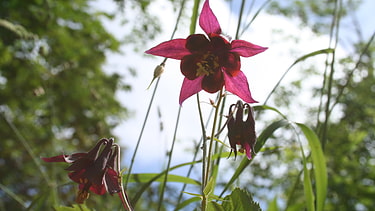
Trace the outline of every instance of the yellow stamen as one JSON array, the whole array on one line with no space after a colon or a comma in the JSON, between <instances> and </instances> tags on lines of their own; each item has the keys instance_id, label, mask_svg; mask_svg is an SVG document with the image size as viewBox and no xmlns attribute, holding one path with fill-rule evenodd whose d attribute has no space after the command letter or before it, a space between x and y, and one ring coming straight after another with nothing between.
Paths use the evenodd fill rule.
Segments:
<instances>
[{"instance_id":1,"label":"yellow stamen","mask_svg":"<svg viewBox=\"0 0 375 211\"><path fill-rule=\"evenodd\" d=\"M197 69L196 76L207 76L214 73L215 71L219 66L218 57L215 55L208 52L209 53L204 54L201 61L197 63L198 68Z\"/></svg>"},{"instance_id":2,"label":"yellow stamen","mask_svg":"<svg viewBox=\"0 0 375 211\"><path fill-rule=\"evenodd\" d=\"M89 192L87 190L83 189L81 190L79 190L77 195L76 202L80 204L83 203L87 198L88 200L89 194Z\"/></svg>"}]
</instances>

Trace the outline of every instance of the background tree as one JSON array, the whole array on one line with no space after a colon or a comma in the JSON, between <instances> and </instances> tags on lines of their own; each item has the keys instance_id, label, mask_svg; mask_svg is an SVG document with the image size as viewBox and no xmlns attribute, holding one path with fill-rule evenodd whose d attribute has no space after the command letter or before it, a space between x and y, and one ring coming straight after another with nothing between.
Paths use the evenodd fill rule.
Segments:
<instances>
[{"instance_id":1,"label":"background tree","mask_svg":"<svg viewBox=\"0 0 375 211\"><path fill-rule=\"evenodd\" d=\"M51 156L59 152L88 151L99 138L112 136L111 131L119 122L127 116L127 110L121 106L115 97L116 91L122 89L129 89L118 74L108 74L103 71L106 52L119 53L120 42L107 32L98 18L103 17L111 18L110 14L93 12L86 0L74 1L18 1L0 1L0 132L2 139L0 146L1 210L19 210L23 208L30 208L40 210L50 210L52 206L58 204L66 199L72 202L75 196L76 188L68 182L67 173L62 166L57 167L41 165L40 156ZM94 199L90 203L99 203L100 200Z\"/></svg>"}]
</instances>

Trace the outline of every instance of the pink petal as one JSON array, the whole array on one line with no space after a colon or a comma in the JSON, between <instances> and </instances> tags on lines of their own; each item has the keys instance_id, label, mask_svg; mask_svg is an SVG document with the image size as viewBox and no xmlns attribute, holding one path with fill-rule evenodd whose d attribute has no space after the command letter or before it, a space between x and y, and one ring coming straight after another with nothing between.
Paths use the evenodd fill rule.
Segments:
<instances>
[{"instance_id":1,"label":"pink petal","mask_svg":"<svg viewBox=\"0 0 375 211\"><path fill-rule=\"evenodd\" d=\"M234 52L239 54L240 56L245 57L250 57L262 52L268 49L269 48L259 46L243 40L233 40L231 43L232 48L230 51L230 52Z\"/></svg>"},{"instance_id":2,"label":"pink petal","mask_svg":"<svg viewBox=\"0 0 375 211\"><path fill-rule=\"evenodd\" d=\"M185 46L186 44L186 39L173 39L175 40L170 40L162 43L146 51L145 53L154 55L159 56L161 56L169 58L181 60L185 55L191 54L188 49L187 50Z\"/></svg>"},{"instance_id":3,"label":"pink petal","mask_svg":"<svg viewBox=\"0 0 375 211\"><path fill-rule=\"evenodd\" d=\"M227 74L225 70L224 73L225 89L241 98L242 100L248 103L254 103L258 102L254 100L251 95L246 77L242 71L239 71L237 75L233 77Z\"/></svg>"},{"instance_id":4,"label":"pink petal","mask_svg":"<svg viewBox=\"0 0 375 211\"><path fill-rule=\"evenodd\" d=\"M181 88L179 100L180 105L182 105L182 104L186 99L202 90L202 82L204 75L193 80L190 80L185 77Z\"/></svg>"},{"instance_id":5,"label":"pink petal","mask_svg":"<svg viewBox=\"0 0 375 211\"><path fill-rule=\"evenodd\" d=\"M249 144L247 143L245 143L244 146L246 153L247 156L250 161L252 158L251 153L251 149Z\"/></svg>"},{"instance_id":6,"label":"pink petal","mask_svg":"<svg viewBox=\"0 0 375 211\"><path fill-rule=\"evenodd\" d=\"M217 34L221 34L221 28L219 23L216 17L212 11L209 4L209 0L206 0L203 6L200 16L199 20L199 24L206 34L209 35L212 33Z\"/></svg>"}]
</instances>

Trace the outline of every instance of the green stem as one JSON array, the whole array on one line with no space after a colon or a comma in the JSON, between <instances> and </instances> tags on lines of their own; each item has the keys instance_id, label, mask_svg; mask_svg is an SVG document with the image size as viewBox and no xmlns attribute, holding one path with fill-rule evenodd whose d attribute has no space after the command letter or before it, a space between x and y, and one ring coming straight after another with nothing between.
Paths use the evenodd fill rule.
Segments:
<instances>
[{"instance_id":1,"label":"green stem","mask_svg":"<svg viewBox=\"0 0 375 211\"><path fill-rule=\"evenodd\" d=\"M201 109L200 104L199 93L197 93L197 97L198 107L200 118L202 132L202 136L200 140L197 144L195 148L194 155L192 160L192 164L189 167L189 169L186 175L187 178L189 178L193 169L194 165L194 162L197 161L198 152L200 152L200 150L204 148L203 145L207 139L206 135L206 131L205 129L208 125L213 114L214 109L212 108L205 123L203 123L203 118ZM181 189L180 194L178 200L176 204L179 204L182 198L182 196L186 188L187 184L185 182L183 186ZM204 178L204 172L203 163L202 166L202 178ZM206 186L202 185L202 194L203 192L203 188ZM205 157L205 155L203 151L204 156L202 157ZM201 146L202 144L202 148Z\"/></svg>"},{"instance_id":2,"label":"green stem","mask_svg":"<svg viewBox=\"0 0 375 211\"><path fill-rule=\"evenodd\" d=\"M157 90L160 79L160 77L159 77L156 82L152 96L150 101L149 104L144 121L139 135L138 138L137 143L132 156L130 165L128 171L127 177L126 178L125 183L124 185L126 190L129 180L130 176L132 172L132 168L134 164L135 160L135 157L137 153L140 144L141 138L142 138L146 123L148 119L149 113L154 99L156 91Z\"/></svg>"},{"instance_id":3,"label":"green stem","mask_svg":"<svg viewBox=\"0 0 375 211\"><path fill-rule=\"evenodd\" d=\"M323 150L325 146L328 126L328 122L330 117L330 107L331 103L332 91L333 78L335 70L335 52L333 52L332 57L330 63L330 74L328 80L327 95L327 99L325 107L325 119L323 125L321 139ZM339 27L342 9L342 4L341 0L337 0L335 6L335 13L333 21L333 27L336 29L335 34L335 40L334 47L332 48L336 49L339 37Z\"/></svg>"},{"instance_id":4,"label":"green stem","mask_svg":"<svg viewBox=\"0 0 375 211\"><path fill-rule=\"evenodd\" d=\"M241 4L239 17L238 22L237 28L236 32L235 39L238 39L239 37L239 33L242 20L243 10L244 12L244 6L246 1L244 0L242 0Z\"/></svg>"},{"instance_id":5,"label":"green stem","mask_svg":"<svg viewBox=\"0 0 375 211\"><path fill-rule=\"evenodd\" d=\"M200 0L194 0L194 4L191 18L190 27L190 34L194 34L195 32L196 25L198 17L198 12Z\"/></svg>"},{"instance_id":6,"label":"green stem","mask_svg":"<svg viewBox=\"0 0 375 211\"><path fill-rule=\"evenodd\" d=\"M120 154L121 150L119 145L118 144L114 144L117 155L116 166L116 170L119 175L119 183L121 191L118 194L121 200L123 206L125 210L129 211L133 211L133 209L131 205L128 197L124 189L122 179L123 178L121 172L120 165L121 167L121 156Z\"/></svg>"},{"instance_id":7,"label":"green stem","mask_svg":"<svg viewBox=\"0 0 375 211\"><path fill-rule=\"evenodd\" d=\"M199 94L197 92L197 102L199 115L200 119L202 134L202 149L203 153L202 172L202 194L204 189L204 188L206 185L206 180L203 179L205 176L206 162L205 164L206 158L206 152L207 154L206 145L206 140L207 140L205 127L204 125L202 112L200 104Z\"/></svg>"},{"instance_id":8,"label":"green stem","mask_svg":"<svg viewBox=\"0 0 375 211\"><path fill-rule=\"evenodd\" d=\"M161 190L160 195L158 206L158 210L160 211L163 203L163 199L166 185L168 177L169 169L170 171L170 166L172 158L172 154L174 149L174 147L176 140L177 132L179 121L181 109L181 106L180 106L178 111L174 134L172 143L171 148L168 154L168 162L167 167L165 173L165 175Z\"/></svg>"},{"instance_id":9,"label":"green stem","mask_svg":"<svg viewBox=\"0 0 375 211\"><path fill-rule=\"evenodd\" d=\"M207 155L206 170L205 168L204 174L203 183L207 184L208 181L210 176L211 168L212 162L211 164L212 155L212 151L214 140L216 128L216 126L219 114L219 108L221 103L223 91L223 89L221 89L219 95L217 103L215 107L215 112L213 124L211 133L209 147ZM202 211L205 211L207 206L207 199L204 193L203 194L202 207ZM203 190L205 188L204 186Z\"/></svg>"},{"instance_id":10,"label":"green stem","mask_svg":"<svg viewBox=\"0 0 375 211\"><path fill-rule=\"evenodd\" d=\"M133 164L134 166L135 157L137 153L140 142L143 135L144 130L146 123L148 119L149 114L154 98L160 79L160 77L158 77L155 87L148 107L144 121L142 127L141 131L139 135L135 149L132 156L130 165L127 176L125 182L125 190L127 187L128 183L132 170ZM181 3L181 7L176 21L174 29L171 36L171 40L173 38L176 32L178 27L178 22L179 24L182 14L182 12L184 8L186 0L183 0ZM160 65L165 65L167 59L166 57Z\"/></svg>"}]
</instances>

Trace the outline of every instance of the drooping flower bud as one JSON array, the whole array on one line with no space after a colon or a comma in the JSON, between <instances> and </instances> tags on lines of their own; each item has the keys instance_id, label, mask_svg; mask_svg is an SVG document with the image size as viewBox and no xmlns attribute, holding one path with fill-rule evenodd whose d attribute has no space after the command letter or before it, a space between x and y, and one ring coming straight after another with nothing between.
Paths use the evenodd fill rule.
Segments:
<instances>
[{"instance_id":1,"label":"drooping flower bud","mask_svg":"<svg viewBox=\"0 0 375 211\"><path fill-rule=\"evenodd\" d=\"M234 152L235 156L237 156L237 148L236 145L240 145L242 147L238 151L243 152L245 151L248 159L252 159L252 153L254 153L254 146L256 142L255 124L253 108L247 103L243 104L240 100L236 104L232 104L229 109L229 118L227 126L228 126L228 136L231 147ZM247 117L244 122L243 117L247 110Z\"/></svg>"}]
</instances>

